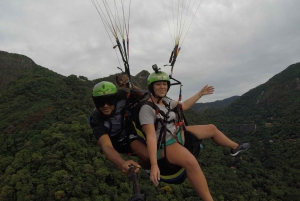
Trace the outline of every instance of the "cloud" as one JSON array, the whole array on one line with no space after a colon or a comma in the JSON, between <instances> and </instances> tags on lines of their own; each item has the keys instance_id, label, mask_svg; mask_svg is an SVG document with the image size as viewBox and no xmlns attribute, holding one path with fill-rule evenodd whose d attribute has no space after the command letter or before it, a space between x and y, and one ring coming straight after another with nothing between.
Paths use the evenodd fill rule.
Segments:
<instances>
[{"instance_id":1,"label":"cloud","mask_svg":"<svg viewBox=\"0 0 300 201\"><path fill-rule=\"evenodd\" d=\"M206 102L223 99L235 95L240 95L265 82L291 64L299 62L300 42L300 15L298 11L300 0L272 0L264 1L258 0L248 1L230 0L224 1L210 0L201 0L199 9L185 38L174 68L173 76L182 82L184 99L194 94L206 84L213 85L215 89L215 93L200 100ZM18 1L2 0L0 4L1 19L0 24L0 50L27 55L38 64L66 76L71 74L82 75L91 79L108 76L120 72L117 67L124 66L117 50L112 48L116 43L114 38L107 33L96 10L91 1L71 0L60 1L54 0L50 2L45 0L36 1L30 0ZM170 67L163 67L167 64L174 45L169 30L171 18L169 11L177 5L168 0L136 1L132 0L130 15L130 64L132 75L136 74L143 70L152 71L151 66L157 63L165 72L170 72ZM169 92L171 97L177 98L179 89L175 87ZM161 3L165 1L165 7ZM188 13L193 17L192 12ZM166 12L169 17L165 16Z\"/></svg>"}]
</instances>

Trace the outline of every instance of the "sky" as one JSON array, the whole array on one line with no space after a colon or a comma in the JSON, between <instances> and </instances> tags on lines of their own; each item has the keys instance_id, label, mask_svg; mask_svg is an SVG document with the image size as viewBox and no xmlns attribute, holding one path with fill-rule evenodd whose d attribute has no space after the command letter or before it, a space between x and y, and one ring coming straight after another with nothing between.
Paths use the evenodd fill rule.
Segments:
<instances>
[{"instance_id":1,"label":"sky","mask_svg":"<svg viewBox=\"0 0 300 201\"><path fill-rule=\"evenodd\" d=\"M285 69L290 65L300 61L300 0L213 0L189 1L193 8L185 12L190 25L180 40L181 48L174 67L172 76L181 81L184 100L198 92L206 85L212 85L215 89L214 94L202 97L198 102L210 102L227 98L236 95L240 96L268 80ZM0 0L0 50L3 51L25 55L30 58L37 64L65 76L73 75L84 76L91 80L122 72L116 67L124 67L118 52L113 47L116 43L111 32L106 30L91 0L13 0ZM152 65L157 64L163 71L170 73L170 67L163 67L167 63L174 47L172 27L172 9L176 8L178 0L131 0L129 27L129 61L131 74L135 75L144 70L152 72ZM172 87L167 96L177 99L179 91L179 87ZM130 0L124 0L124 6L129 5ZM125 9L124 16L129 16ZM99 0L99 5L103 1Z\"/></svg>"}]
</instances>

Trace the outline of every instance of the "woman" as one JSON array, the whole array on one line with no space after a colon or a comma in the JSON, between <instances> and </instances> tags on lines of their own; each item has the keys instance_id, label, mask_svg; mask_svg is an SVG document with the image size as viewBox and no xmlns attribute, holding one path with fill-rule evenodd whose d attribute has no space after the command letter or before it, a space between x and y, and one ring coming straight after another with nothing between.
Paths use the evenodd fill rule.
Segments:
<instances>
[{"instance_id":1,"label":"woman","mask_svg":"<svg viewBox=\"0 0 300 201\"><path fill-rule=\"evenodd\" d=\"M184 132L182 129L178 129L174 123L177 114L169 110L178 106L178 102L169 99L165 97L170 87L170 79L167 73L159 71L160 72L150 74L147 81L149 90L152 94L152 98L147 101L153 102L157 106L159 110L169 114L165 122L167 122L166 128L167 132L165 138L158 141L161 132L162 124L156 123L156 119L159 118L160 113L155 113L155 110L150 106L146 104L142 106L139 115L140 122L143 130L146 135L147 143L147 147L151 165L150 178L156 186L159 184L160 176L160 171L156 161L161 158L166 157L170 163L185 168L189 181L203 200L212 200L208 187L206 179L196 159L185 147L178 143L173 138L174 134L180 143L184 144ZM235 156L241 151L247 150L250 146L248 143L238 144L228 138L213 125L209 124L210 125L202 125L186 126L186 130L194 134L200 139L210 138L219 145L231 148L231 155ZM182 109L187 110L194 104L204 95L212 94L215 89L211 86L206 85L197 93L182 103ZM164 144L162 140L165 140L165 146L160 146L161 149L157 149L159 144Z\"/></svg>"}]
</instances>

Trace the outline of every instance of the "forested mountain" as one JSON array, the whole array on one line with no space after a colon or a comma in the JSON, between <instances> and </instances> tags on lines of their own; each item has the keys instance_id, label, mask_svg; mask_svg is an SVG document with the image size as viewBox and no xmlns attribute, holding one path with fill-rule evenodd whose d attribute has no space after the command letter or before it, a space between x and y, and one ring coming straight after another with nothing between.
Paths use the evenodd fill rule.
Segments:
<instances>
[{"instance_id":1,"label":"forested mountain","mask_svg":"<svg viewBox=\"0 0 300 201\"><path fill-rule=\"evenodd\" d=\"M101 80L107 80L115 82L115 75L95 80L89 80L83 76L72 75L65 77L36 64L29 58L21 55L4 52L0 52L0 188L0 201L13 200L105 200L110 201L128 200L132 195L132 184L117 168L110 164L95 141L87 122L87 118L93 107L91 96L92 87ZM300 195L300 165L298 161L299 155L299 123L300 89L299 85L300 67L299 63L290 66L285 70L272 78L267 82L249 91L222 110L210 109L201 112L189 111L186 114L189 124L212 123L236 141L249 141L252 146L248 151L234 158L229 156L229 149L218 147L209 140L203 140L204 148L201 152L198 160L207 178L211 192L216 200L297 200ZM181 185L170 185L162 183L159 187L155 187L144 172L140 171L138 176L141 192L148 201L200 200L187 180ZM144 71L133 77L135 84L143 88L146 86L146 79L149 73Z\"/></svg>"},{"instance_id":2,"label":"forested mountain","mask_svg":"<svg viewBox=\"0 0 300 201\"><path fill-rule=\"evenodd\" d=\"M265 83L260 85L244 94L229 106L222 110L210 109L200 113L204 124L214 122L218 127L232 138L236 140L249 141L252 146L246 155L241 156L243 160L241 164L232 166L238 172L244 171L239 177L240 179L243 174L244 179L250 184L249 189L253 190L252 195L256 194L259 198L250 200L298 200L299 196L300 182L300 164L298 159L300 156L299 150L300 146L300 85L299 81L300 73L300 62L290 66L283 71L273 77Z\"/></svg>"}]
</instances>

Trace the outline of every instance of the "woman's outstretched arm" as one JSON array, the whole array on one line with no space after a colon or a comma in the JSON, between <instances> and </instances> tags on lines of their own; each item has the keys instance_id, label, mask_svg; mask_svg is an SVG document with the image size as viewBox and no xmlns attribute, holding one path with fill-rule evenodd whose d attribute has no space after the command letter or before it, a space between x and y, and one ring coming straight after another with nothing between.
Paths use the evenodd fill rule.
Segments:
<instances>
[{"instance_id":1,"label":"woman's outstretched arm","mask_svg":"<svg viewBox=\"0 0 300 201\"><path fill-rule=\"evenodd\" d=\"M214 92L214 88L213 86L209 86L207 85L205 86L197 93L183 102L182 104L182 108L183 110L187 110L191 108L200 98L204 95L212 94Z\"/></svg>"}]
</instances>

